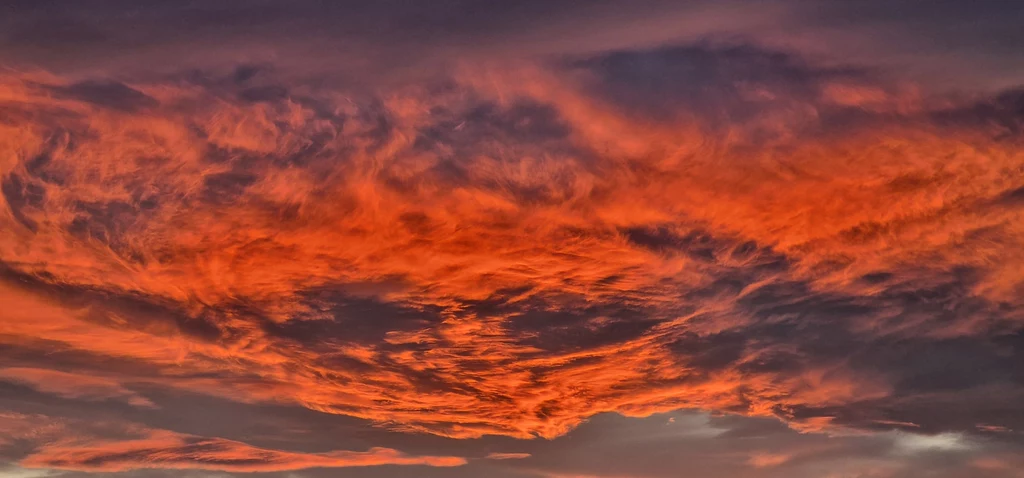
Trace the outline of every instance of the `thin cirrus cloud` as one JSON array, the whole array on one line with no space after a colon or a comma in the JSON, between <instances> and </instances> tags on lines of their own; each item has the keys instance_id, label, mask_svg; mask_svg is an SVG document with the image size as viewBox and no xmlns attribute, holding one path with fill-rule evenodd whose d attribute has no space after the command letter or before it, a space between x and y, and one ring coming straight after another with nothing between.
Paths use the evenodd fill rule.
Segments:
<instances>
[{"instance_id":1,"label":"thin cirrus cloud","mask_svg":"<svg viewBox=\"0 0 1024 478\"><path fill-rule=\"evenodd\" d=\"M531 454L527 453L515 452L492 452L487 455L486 458L496 460L510 460L525 459L531 457Z\"/></svg>"},{"instance_id":2,"label":"thin cirrus cloud","mask_svg":"<svg viewBox=\"0 0 1024 478\"><path fill-rule=\"evenodd\" d=\"M357 419L391 435L480 443L499 438L552 440L554 449L591 421L610 412L636 419L683 409L782 422L794 433L873 434L896 428L907 434L877 442L912 455L1011 448L1024 426L1021 310L1024 194L1021 91L950 93L873 68L819 61L762 43L708 40L665 46L625 47L597 52L565 47L542 58L510 58L506 66L467 57L443 74L424 73L366 88L298 79L283 66L249 64L143 76L6 70L0 76L0 341L0 380L13 391L54 396L52 406L23 420L82 420L66 407L126 407L139 420L180 407L165 397L188 392L251 407L287 407ZM365 452L298 452L172 430L145 428L133 434L22 436L21 466L106 472L158 468L247 472L393 464L445 466L469 463L446 455L407 455L384 447ZM768 477L840 452L811 447L737 450L731 460ZM472 454L533 473L573 474L532 450ZM66 35L92 31L96 46L137 34L68 11ZM998 474L1003 455L970 455L975 469ZM23 33L5 38L28 52L45 41ZM708 441L730 436L725 428L701 436ZM155 29L150 48L169 46ZM244 24L276 21L256 14Z\"/></svg>"},{"instance_id":3,"label":"thin cirrus cloud","mask_svg":"<svg viewBox=\"0 0 1024 478\"><path fill-rule=\"evenodd\" d=\"M165 430L149 429L131 424L106 424L96 427L117 436L109 438L84 432L90 425L72 421L47 419L47 417L18 414L5 414L0 420L14 439L31 439L38 443L29 455L20 460L19 465L26 469L41 468L57 470L96 472L121 472L140 469L189 469L236 472L265 472L299 470L311 468L337 468L388 465L421 465L437 467L455 467L467 463L463 458L447 456L412 456L387 448L373 448L365 452L345 451L334 451L323 453L306 453L264 449L232 440L194 436Z\"/></svg>"},{"instance_id":4,"label":"thin cirrus cloud","mask_svg":"<svg viewBox=\"0 0 1024 478\"><path fill-rule=\"evenodd\" d=\"M43 392L56 394L70 398L79 398L99 400L106 399L121 400L133 405L145 407L153 407L153 403L141 396L126 389L116 380L100 377L62 372L55 370L13 367L0 369L0 379L7 381L23 383Z\"/></svg>"},{"instance_id":5,"label":"thin cirrus cloud","mask_svg":"<svg viewBox=\"0 0 1024 478\"><path fill-rule=\"evenodd\" d=\"M20 462L21 467L59 469L98 472L118 472L147 468L174 469L194 469L236 472L265 472L299 470L311 468L334 468L388 465L421 465L447 467L463 465L465 460L455 457L424 457L406 456L394 450L377 448L364 452L341 451L321 454L295 453L261 449L228 440L185 437L165 432L155 433L143 439L106 442L93 440L86 444L57 442L46 446Z\"/></svg>"}]
</instances>

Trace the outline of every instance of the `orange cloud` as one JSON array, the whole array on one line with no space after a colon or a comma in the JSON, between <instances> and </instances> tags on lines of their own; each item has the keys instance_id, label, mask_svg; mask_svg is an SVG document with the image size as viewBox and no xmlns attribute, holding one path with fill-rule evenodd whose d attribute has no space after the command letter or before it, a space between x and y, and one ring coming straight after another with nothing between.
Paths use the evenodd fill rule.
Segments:
<instances>
[{"instance_id":1,"label":"orange cloud","mask_svg":"<svg viewBox=\"0 0 1024 478\"><path fill-rule=\"evenodd\" d=\"M729 92L744 100L661 114L654 108L673 99L655 98L650 112L596 93L592 71L565 73L530 67L514 71L465 69L453 89L437 92L416 85L387 92L375 101L352 101L338 93L296 93L269 98L184 83L101 85L7 75L0 82L0 182L0 259L6 269L0 295L10 307L0 315L0 342L30 349L75 351L127 363L123 376L89 380L38 370L46 364L9 364L19 380L67 397L134 399L125 383L146 383L248 401L298 404L314 410L368 419L393 428L468 439L488 434L554 438L602 411L638 416L685 407L783 418L806 430L820 430L841 422L844 408L897 397L901 371L871 363L878 341L979 339L1020 325L1023 154L1016 136L994 122L941 122L941 112L915 93L838 81L803 86L731 84ZM185 466L189 440L163 434L126 445L162 466ZM268 454L279 469L375 460L381 457ZM31 463L86 463L108 450L78 447L34 456ZM239 443L209 442L217 469L246 469L231 457L253 451ZM870 410L846 415L859 424L915 420ZM850 121L842 130L829 130L828 114ZM132 466L111 458L107 471ZM171 455L150 454L154 440Z\"/></svg>"},{"instance_id":2,"label":"orange cloud","mask_svg":"<svg viewBox=\"0 0 1024 478\"><path fill-rule=\"evenodd\" d=\"M389 448L374 448L364 452L340 451L324 453L299 453L265 449L230 440L189 436L161 430L150 430L144 438L123 440L79 439L67 439L47 444L19 462L22 467L85 471L118 472L144 468L191 469L242 472L290 471L311 468L331 468L388 465L420 465L446 467L465 465L465 460L457 457L429 456L409 456Z\"/></svg>"},{"instance_id":3,"label":"orange cloud","mask_svg":"<svg viewBox=\"0 0 1024 478\"><path fill-rule=\"evenodd\" d=\"M783 454L777 454L759 453L751 456L748 460L748 464L756 468L766 468L779 466L789 461L793 457Z\"/></svg>"},{"instance_id":4,"label":"orange cloud","mask_svg":"<svg viewBox=\"0 0 1024 478\"><path fill-rule=\"evenodd\" d=\"M506 460L525 459L531 457L532 455L528 453L507 453L496 452L492 453L489 453L486 458L496 460Z\"/></svg>"},{"instance_id":5,"label":"orange cloud","mask_svg":"<svg viewBox=\"0 0 1024 478\"><path fill-rule=\"evenodd\" d=\"M0 368L0 380L5 380L23 383L43 392L56 394L68 398L105 399L112 399L124 401L133 405L145 407L154 407L153 403L147 399L123 387L115 380L93 376L89 376L43 369L27 368L13 368Z\"/></svg>"}]
</instances>

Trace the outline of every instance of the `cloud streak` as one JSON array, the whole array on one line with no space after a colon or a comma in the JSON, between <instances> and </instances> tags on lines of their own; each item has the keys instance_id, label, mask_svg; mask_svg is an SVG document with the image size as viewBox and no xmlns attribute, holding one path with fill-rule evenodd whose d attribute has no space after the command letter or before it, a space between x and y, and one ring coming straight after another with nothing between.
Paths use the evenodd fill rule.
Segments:
<instances>
[{"instance_id":1,"label":"cloud streak","mask_svg":"<svg viewBox=\"0 0 1024 478\"><path fill-rule=\"evenodd\" d=\"M237 441L183 434L166 430L150 429L129 423L94 423L78 420L62 420L36 415L9 414L1 418L12 438L35 443L33 451L18 461L20 467L93 472L120 472L143 469L189 469L234 472L258 472L291 471L312 468L336 468L390 465L419 465L437 467L453 467L465 464L465 459L449 456L411 456L392 449L377 447L364 452L350 451L334 451L322 453L293 452L261 448Z\"/></svg>"},{"instance_id":2,"label":"cloud streak","mask_svg":"<svg viewBox=\"0 0 1024 478\"><path fill-rule=\"evenodd\" d=\"M123 387L115 380L100 377L80 375L52 370L27 368L12 368L0 369L0 380L26 384L42 392L52 393L69 398L102 399L122 400L130 404L143 407L153 407L152 402L141 396Z\"/></svg>"},{"instance_id":3,"label":"cloud streak","mask_svg":"<svg viewBox=\"0 0 1024 478\"><path fill-rule=\"evenodd\" d=\"M375 448L365 452L342 451L319 454L285 452L258 448L230 440L190 437L167 432L155 432L142 439L105 442L93 439L86 443L74 442L59 442L48 445L19 462L24 467L99 472L121 472L130 470L151 468L172 469L194 469L239 472L291 471L312 468L334 468L391 465L420 465L447 467L463 465L465 460L455 457L424 457L408 456L391 449Z\"/></svg>"}]
</instances>

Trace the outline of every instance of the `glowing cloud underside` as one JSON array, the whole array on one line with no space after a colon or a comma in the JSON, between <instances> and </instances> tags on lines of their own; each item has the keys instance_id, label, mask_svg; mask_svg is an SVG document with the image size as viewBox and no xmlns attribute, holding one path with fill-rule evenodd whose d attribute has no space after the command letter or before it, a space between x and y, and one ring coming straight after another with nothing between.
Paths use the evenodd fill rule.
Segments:
<instances>
[{"instance_id":1,"label":"glowing cloud underside","mask_svg":"<svg viewBox=\"0 0 1024 478\"><path fill-rule=\"evenodd\" d=\"M555 438L602 411L638 416L682 408L781 418L800 430L899 422L938 431L968 429L979 423L1014 428L1003 412L1024 397L1019 374L1024 257L1024 166L1019 96L940 102L910 85L887 84L858 73L813 67L793 58L742 48L696 48L588 57L555 67L467 68L442 82L391 88L371 96L280 85L270 75L125 84L6 73L0 80L0 304L0 343L23 350L80 354L75 370L53 371L36 358L5 361L0 377L64 397L156 407L137 390L147 387L180 389L248 403L296 404L319 412L365 418L389 428L467 439L487 434ZM148 466L253 471L396 463L458 465L454 457L409 457L393 450L304 454L259 449L238 442L155 432L126 441L55 444L25 459L25 465L116 471ZM788 458L764 455L752 463L770 469ZM681 76L695 62L707 78ZM935 361L968 354L973 363ZM952 413L932 413L939 402Z\"/></svg>"}]
</instances>

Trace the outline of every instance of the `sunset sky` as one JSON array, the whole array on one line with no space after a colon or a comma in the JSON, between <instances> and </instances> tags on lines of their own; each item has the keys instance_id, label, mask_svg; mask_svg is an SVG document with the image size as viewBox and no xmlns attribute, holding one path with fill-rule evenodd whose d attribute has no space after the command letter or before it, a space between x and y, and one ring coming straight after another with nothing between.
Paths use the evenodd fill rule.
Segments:
<instances>
[{"instance_id":1,"label":"sunset sky","mask_svg":"<svg viewBox=\"0 0 1024 478\"><path fill-rule=\"evenodd\" d=\"M421 0L0 0L0 478L263 478L1023 478L1024 453L1024 2L993 0L803 0L723 1Z\"/></svg>"}]
</instances>

